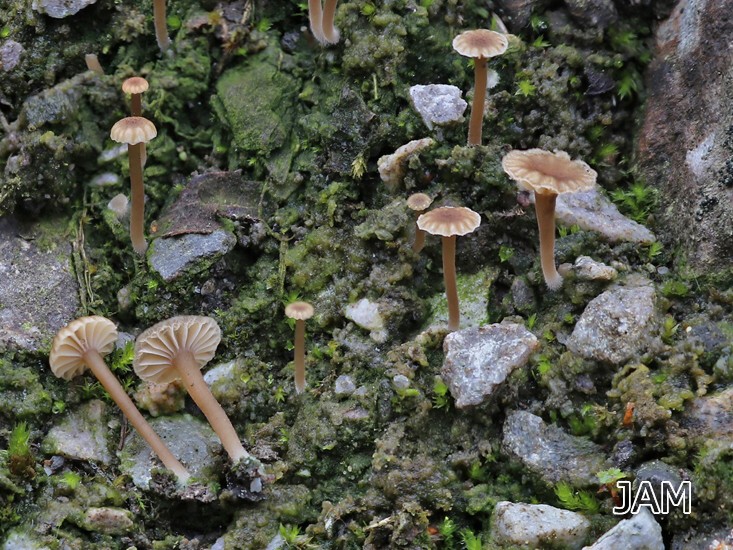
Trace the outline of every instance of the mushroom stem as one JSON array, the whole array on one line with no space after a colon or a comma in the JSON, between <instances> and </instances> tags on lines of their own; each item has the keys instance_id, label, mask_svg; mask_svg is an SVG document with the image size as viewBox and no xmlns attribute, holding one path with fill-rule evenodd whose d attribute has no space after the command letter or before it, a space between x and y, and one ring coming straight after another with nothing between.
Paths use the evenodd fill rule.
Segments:
<instances>
[{"instance_id":1,"label":"mushroom stem","mask_svg":"<svg viewBox=\"0 0 733 550\"><path fill-rule=\"evenodd\" d=\"M129 165L131 185L130 235L134 250L140 255L144 255L147 249L147 243L144 236L144 201L143 170L142 172L143 161L142 156L143 152L142 143L128 144Z\"/></svg>"},{"instance_id":2,"label":"mushroom stem","mask_svg":"<svg viewBox=\"0 0 733 550\"><path fill-rule=\"evenodd\" d=\"M416 226L415 233L415 237L412 249L415 253L419 253L424 248L426 236L425 231L421 230L420 228Z\"/></svg>"},{"instance_id":3,"label":"mushroom stem","mask_svg":"<svg viewBox=\"0 0 733 550\"><path fill-rule=\"evenodd\" d=\"M135 116L138 117L142 116L142 93L131 93L131 116Z\"/></svg>"},{"instance_id":4,"label":"mushroom stem","mask_svg":"<svg viewBox=\"0 0 733 550\"><path fill-rule=\"evenodd\" d=\"M484 107L487 89L487 59L482 57L474 58L475 80L474 92L470 118L468 140L468 145L481 145L482 141L482 130Z\"/></svg>"},{"instance_id":5,"label":"mushroom stem","mask_svg":"<svg viewBox=\"0 0 733 550\"><path fill-rule=\"evenodd\" d=\"M337 44L341 36L339 30L334 27L334 23L337 1L338 0L325 0L322 19L322 33L326 43L331 44Z\"/></svg>"},{"instance_id":6,"label":"mushroom stem","mask_svg":"<svg viewBox=\"0 0 733 550\"><path fill-rule=\"evenodd\" d=\"M295 325L294 359L295 367L295 384L296 392L299 394L303 392L305 388L305 320L297 319Z\"/></svg>"},{"instance_id":7,"label":"mushroom stem","mask_svg":"<svg viewBox=\"0 0 733 550\"><path fill-rule=\"evenodd\" d=\"M555 228L555 224L554 217L557 194L553 193L539 193L535 192L535 206L539 232L541 265L545 282L550 290L558 290L562 285L563 279L556 269L554 258Z\"/></svg>"},{"instance_id":8,"label":"mushroom stem","mask_svg":"<svg viewBox=\"0 0 733 550\"><path fill-rule=\"evenodd\" d=\"M153 9L155 33L157 42L161 51L165 52L170 45L170 39L168 34L166 16L166 0L153 0Z\"/></svg>"},{"instance_id":9,"label":"mushroom stem","mask_svg":"<svg viewBox=\"0 0 733 550\"><path fill-rule=\"evenodd\" d=\"M448 330L453 331L458 330L460 322L459 302L457 293L456 280L455 258L456 248L456 235L442 237L442 254L444 278L449 314Z\"/></svg>"},{"instance_id":10,"label":"mushroom stem","mask_svg":"<svg viewBox=\"0 0 733 550\"><path fill-rule=\"evenodd\" d=\"M309 19L311 32L319 43L324 43L325 39L323 35L322 24L323 14L322 9L321 0L309 0L308 4L309 8Z\"/></svg>"},{"instance_id":11,"label":"mushroom stem","mask_svg":"<svg viewBox=\"0 0 733 550\"><path fill-rule=\"evenodd\" d=\"M205 416L212 427L219 437L225 450L234 463L246 458L250 457L249 453L245 450L234 428L224 410L210 391L191 352L183 349L175 356L173 363L181 377L189 394Z\"/></svg>"},{"instance_id":12,"label":"mushroom stem","mask_svg":"<svg viewBox=\"0 0 733 550\"><path fill-rule=\"evenodd\" d=\"M139 434L149 445L165 466L170 470L184 483L191 476L184 466L179 462L141 414L121 385L104 361L99 352L94 349L89 349L84 353L83 358L86 364Z\"/></svg>"}]
</instances>

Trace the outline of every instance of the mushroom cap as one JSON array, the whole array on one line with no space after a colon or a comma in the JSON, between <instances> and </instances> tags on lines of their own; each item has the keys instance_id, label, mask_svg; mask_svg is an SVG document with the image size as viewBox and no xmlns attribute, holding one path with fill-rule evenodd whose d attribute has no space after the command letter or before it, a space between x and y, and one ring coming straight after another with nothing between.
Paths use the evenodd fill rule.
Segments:
<instances>
[{"instance_id":1,"label":"mushroom cap","mask_svg":"<svg viewBox=\"0 0 733 550\"><path fill-rule=\"evenodd\" d=\"M474 231L481 224L481 217L477 212L465 207L441 207L421 215L417 220L417 224L419 228L433 235L439 235L445 237L466 235Z\"/></svg>"},{"instance_id":2,"label":"mushroom cap","mask_svg":"<svg viewBox=\"0 0 733 550\"><path fill-rule=\"evenodd\" d=\"M456 36L453 40L452 44L455 51L464 56L475 58L487 58L497 56L503 54L506 50L508 46L508 41L505 35L497 32L485 29L479 29L466 31Z\"/></svg>"},{"instance_id":3,"label":"mushroom cap","mask_svg":"<svg viewBox=\"0 0 733 550\"><path fill-rule=\"evenodd\" d=\"M314 308L310 303L302 301L297 301L286 305L285 312L286 316L292 319L299 320L306 320L312 317L314 313Z\"/></svg>"},{"instance_id":4,"label":"mushroom cap","mask_svg":"<svg viewBox=\"0 0 733 550\"><path fill-rule=\"evenodd\" d=\"M66 380L70 380L80 374L87 368L83 356L88 351L93 349L103 356L107 355L114 349L117 338L117 329L113 322L101 316L86 316L72 321L58 332L54 338L49 358L50 367L55 376Z\"/></svg>"},{"instance_id":5,"label":"mushroom cap","mask_svg":"<svg viewBox=\"0 0 733 550\"><path fill-rule=\"evenodd\" d=\"M133 94L139 94L144 92L148 90L149 86L147 80L142 77L137 76L133 76L125 80L122 84L122 88L123 92Z\"/></svg>"},{"instance_id":6,"label":"mushroom cap","mask_svg":"<svg viewBox=\"0 0 733 550\"><path fill-rule=\"evenodd\" d=\"M213 358L221 338L220 328L213 318L202 316L178 316L158 323L142 333L136 340L133 367L137 375L143 380L158 383L169 383L181 378L173 362L181 352L189 351L200 368Z\"/></svg>"},{"instance_id":7,"label":"mushroom cap","mask_svg":"<svg viewBox=\"0 0 733 550\"><path fill-rule=\"evenodd\" d=\"M157 131L153 123L144 117L133 117L124 118L115 123L110 132L111 139L120 143L126 143L131 145L149 141L157 136Z\"/></svg>"},{"instance_id":8,"label":"mushroom cap","mask_svg":"<svg viewBox=\"0 0 733 550\"><path fill-rule=\"evenodd\" d=\"M433 200L431 197L424 193L415 193L410 196L407 200L407 207L415 211L424 211L432 204Z\"/></svg>"},{"instance_id":9,"label":"mushroom cap","mask_svg":"<svg viewBox=\"0 0 733 550\"><path fill-rule=\"evenodd\" d=\"M542 149L530 149L525 151L515 150L510 152L502 158L502 168L511 178L515 180L520 188L542 194L556 194L591 190L595 186L597 173L584 162L580 160L572 160L566 152L557 150L553 152L546 151Z\"/></svg>"}]
</instances>

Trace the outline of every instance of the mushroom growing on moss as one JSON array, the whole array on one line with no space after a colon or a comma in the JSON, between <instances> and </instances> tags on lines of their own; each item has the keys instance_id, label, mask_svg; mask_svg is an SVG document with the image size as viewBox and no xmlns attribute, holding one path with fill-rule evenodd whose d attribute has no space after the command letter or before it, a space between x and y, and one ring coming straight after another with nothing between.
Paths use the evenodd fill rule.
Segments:
<instances>
[{"instance_id":1,"label":"mushroom growing on moss","mask_svg":"<svg viewBox=\"0 0 733 550\"><path fill-rule=\"evenodd\" d=\"M295 364L295 384L296 392L300 394L304 391L305 387L305 321L313 316L314 312L313 306L309 303L301 301L290 303L285 309L285 313L288 318L295 320L294 362Z\"/></svg>"},{"instance_id":2,"label":"mushroom growing on moss","mask_svg":"<svg viewBox=\"0 0 733 550\"><path fill-rule=\"evenodd\" d=\"M503 54L508 46L508 40L503 34L485 29L478 29L464 32L455 37L452 43L454 50L460 54L474 59L475 85L469 126L468 145L480 145L482 141L482 127L485 101L487 89L487 59Z\"/></svg>"},{"instance_id":3,"label":"mushroom growing on moss","mask_svg":"<svg viewBox=\"0 0 733 550\"><path fill-rule=\"evenodd\" d=\"M142 117L142 94L150 88L147 80L141 77L135 76L123 81L122 86L123 92L131 95L131 116L138 117Z\"/></svg>"},{"instance_id":4,"label":"mushroom growing on moss","mask_svg":"<svg viewBox=\"0 0 733 550\"><path fill-rule=\"evenodd\" d=\"M541 265L545 282L550 290L558 290L562 285L563 279L556 269L554 258L555 226L554 215L557 195L561 193L571 193L591 190L595 186L597 173L584 162L580 160L573 161L565 151L550 152L540 149L513 150L502 158L502 168L515 181L521 189L534 192L536 213L539 231Z\"/></svg>"},{"instance_id":5,"label":"mushroom growing on moss","mask_svg":"<svg viewBox=\"0 0 733 550\"><path fill-rule=\"evenodd\" d=\"M425 193L414 193L407 200L407 207L416 212L418 216L427 210L432 203L433 199ZM415 237L412 249L414 252L418 253L423 249L425 242L425 232L416 225L415 230Z\"/></svg>"},{"instance_id":6,"label":"mushroom growing on moss","mask_svg":"<svg viewBox=\"0 0 733 550\"><path fill-rule=\"evenodd\" d=\"M153 123L145 118L132 116L125 118L114 124L110 132L110 138L117 142L128 144L129 167L130 172L131 190L130 235L134 250L141 255L145 254L147 243L144 236L144 205L143 166L143 144L156 137L157 131Z\"/></svg>"},{"instance_id":7,"label":"mushroom growing on moss","mask_svg":"<svg viewBox=\"0 0 733 550\"><path fill-rule=\"evenodd\" d=\"M201 410L220 439L224 448L234 463L252 457L244 448L227 414L208 388L200 369L213 358L221 338L219 325L211 318L203 316L178 316L161 322L143 332L136 341L133 367L137 375L144 380L155 383L168 383L182 378L186 390Z\"/></svg>"},{"instance_id":8,"label":"mushroom growing on moss","mask_svg":"<svg viewBox=\"0 0 733 550\"><path fill-rule=\"evenodd\" d=\"M481 217L477 212L465 207L441 207L421 215L416 222L419 228L433 235L440 235L442 239L442 252L444 277L449 313L448 330L453 331L458 330L460 323L460 312L457 292L455 260L456 244L456 236L461 236L471 233L480 225Z\"/></svg>"},{"instance_id":9,"label":"mushroom growing on moss","mask_svg":"<svg viewBox=\"0 0 733 550\"><path fill-rule=\"evenodd\" d=\"M101 316L90 316L76 319L60 330L53 340L49 363L54 375L69 381L89 368L130 422L168 469L175 473L179 480L185 482L190 476L185 467L179 462L141 414L118 380L105 363L103 358L113 350L117 339L117 331L113 322Z\"/></svg>"}]
</instances>

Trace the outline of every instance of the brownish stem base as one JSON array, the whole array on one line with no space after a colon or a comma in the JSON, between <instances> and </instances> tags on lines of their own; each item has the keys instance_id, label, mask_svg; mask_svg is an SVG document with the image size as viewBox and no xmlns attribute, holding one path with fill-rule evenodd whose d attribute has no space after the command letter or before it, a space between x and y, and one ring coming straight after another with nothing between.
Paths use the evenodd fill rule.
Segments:
<instances>
[{"instance_id":1,"label":"brownish stem base","mask_svg":"<svg viewBox=\"0 0 733 550\"><path fill-rule=\"evenodd\" d=\"M449 314L448 330L454 331L459 329L460 321L459 302L457 293L455 260L456 240L456 236L442 237L442 245L443 267L444 277Z\"/></svg>"},{"instance_id":2,"label":"brownish stem base","mask_svg":"<svg viewBox=\"0 0 733 550\"><path fill-rule=\"evenodd\" d=\"M543 194L535 193L535 207L539 231L540 247L540 256L542 269L545 282L550 290L558 290L562 285L563 279L556 269L554 258L555 230L554 214L557 194Z\"/></svg>"},{"instance_id":3,"label":"brownish stem base","mask_svg":"<svg viewBox=\"0 0 733 550\"><path fill-rule=\"evenodd\" d=\"M305 320L296 320L294 348L295 378L295 384L296 392L300 394L304 391L305 387Z\"/></svg>"},{"instance_id":4,"label":"brownish stem base","mask_svg":"<svg viewBox=\"0 0 733 550\"><path fill-rule=\"evenodd\" d=\"M481 145L482 141L482 130L484 107L487 89L487 60L484 58L474 58L475 78L475 83L473 99L471 111L468 141L468 145Z\"/></svg>"}]
</instances>

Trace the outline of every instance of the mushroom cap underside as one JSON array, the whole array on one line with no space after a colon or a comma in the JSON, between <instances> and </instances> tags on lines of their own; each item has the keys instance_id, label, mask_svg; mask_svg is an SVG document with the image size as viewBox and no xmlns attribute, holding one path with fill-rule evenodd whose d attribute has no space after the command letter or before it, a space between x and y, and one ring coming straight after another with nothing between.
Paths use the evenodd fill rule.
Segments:
<instances>
[{"instance_id":1,"label":"mushroom cap underside","mask_svg":"<svg viewBox=\"0 0 733 550\"><path fill-rule=\"evenodd\" d=\"M86 368L84 354L91 349L96 350L102 357L113 351L117 340L117 329L113 322L101 316L87 316L72 321L58 332L54 338L49 357L49 363L52 371L57 377L70 380L83 372Z\"/></svg>"},{"instance_id":2,"label":"mushroom cap underside","mask_svg":"<svg viewBox=\"0 0 733 550\"><path fill-rule=\"evenodd\" d=\"M520 188L542 194L556 194L591 190L596 184L597 172L582 160L572 160L566 152L557 150L552 152L541 149L530 149L525 151L515 150L510 152L502 158L502 167L509 177L516 181Z\"/></svg>"},{"instance_id":3,"label":"mushroom cap underside","mask_svg":"<svg viewBox=\"0 0 733 550\"><path fill-rule=\"evenodd\" d=\"M111 129L110 134L111 139L120 143L126 143L132 145L149 141L157 136L157 131L153 123L149 120L143 117L132 116L122 119L115 123Z\"/></svg>"},{"instance_id":4,"label":"mushroom cap underside","mask_svg":"<svg viewBox=\"0 0 733 550\"><path fill-rule=\"evenodd\" d=\"M289 304L286 306L285 311L286 316L292 319L299 320L306 320L312 317L314 313L314 308L310 303L302 301L298 301Z\"/></svg>"},{"instance_id":5,"label":"mushroom cap underside","mask_svg":"<svg viewBox=\"0 0 733 550\"><path fill-rule=\"evenodd\" d=\"M158 323L141 334L136 340L133 367L137 375L144 380L156 383L168 383L181 378L175 366L176 358L183 352L189 352L200 369L213 358L221 338L221 330L213 318L202 316L178 316Z\"/></svg>"},{"instance_id":6,"label":"mushroom cap underside","mask_svg":"<svg viewBox=\"0 0 733 550\"><path fill-rule=\"evenodd\" d=\"M441 207L421 215L417 220L417 224L419 228L433 235L439 235L444 237L457 236L462 236L472 232L481 224L481 218L479 214L468 208L464 207Z\"/></svg>"},{"instance_id":7,"label":"mushroom cap underside","mask_svg":"<svg viewBox=\"0 0 733 550\"><path fill-rule=\"evenodd\" d=\"M474 58L487 58L497 56L502 54L507 50L508 42L506 36L500 33L486 29L477 29L463 32L454 38L452 44L455 51L464 56Z\"/></svg>"}]
</instances>

